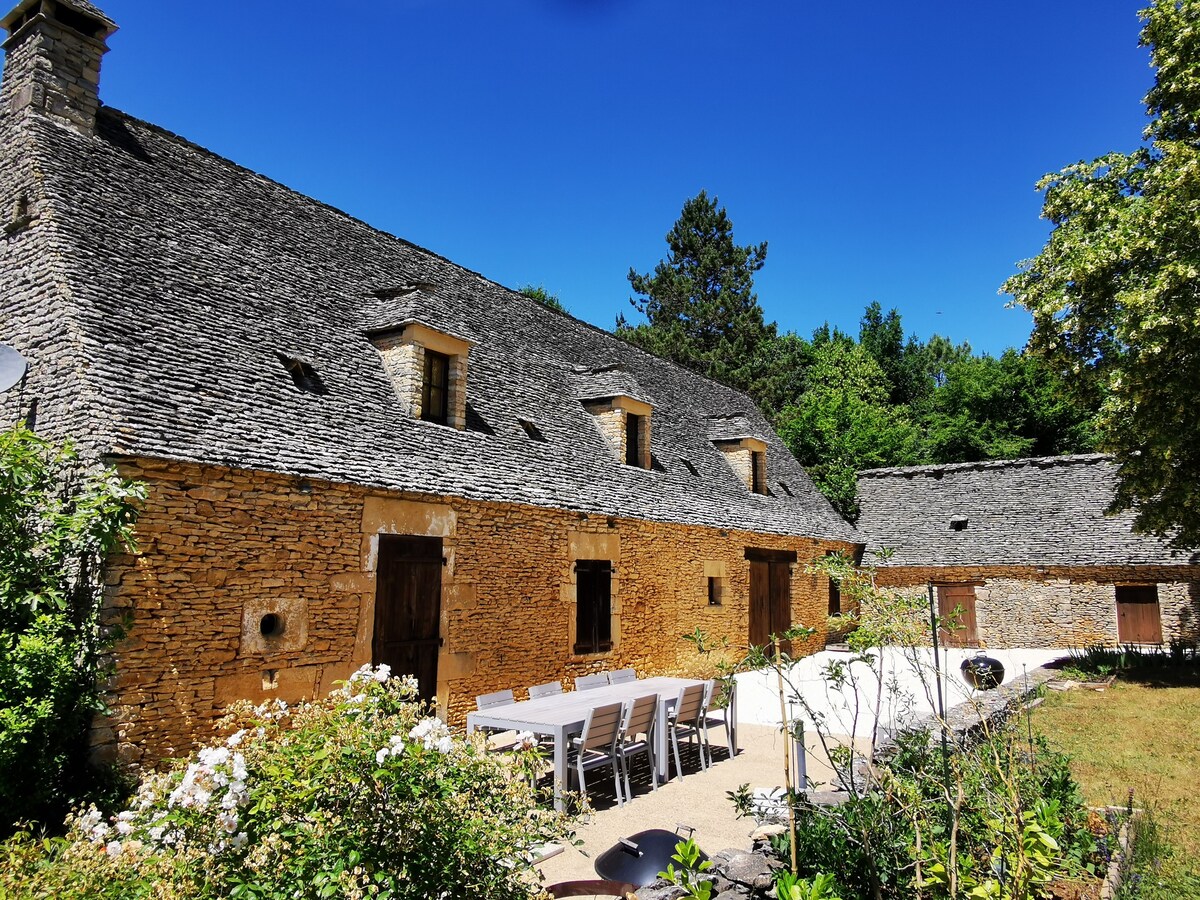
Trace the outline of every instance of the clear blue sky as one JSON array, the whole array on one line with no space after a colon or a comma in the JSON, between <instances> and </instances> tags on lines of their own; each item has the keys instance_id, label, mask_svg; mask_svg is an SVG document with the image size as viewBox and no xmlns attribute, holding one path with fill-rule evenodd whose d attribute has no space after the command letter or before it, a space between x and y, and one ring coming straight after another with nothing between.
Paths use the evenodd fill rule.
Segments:
<instances>
[{"instance_id":1,"label":"clear blue sky","mask_svg":"<svg viewBox=\"0 0 1200 900\"><path fill-rule=\"evenodd\" d=\"M1078 160L1137 146L1146 117L1140 100L1153 80L1146 52L1137 46L1141 0L1010 0L1006 3L796 2L708 0L430 0L207 2L96 0L120 26L103 66L101 96L107 102L510 286L541 282L581 318L607 328L628 305L629 266L648 272L665 253L664 237L687 198L705 188L727 207L740 243L769 241L768 262L755 283L767 317L806 336L824 320L856 333L863 307L872 301L900 309L907 330L926 338L934 331L992 353L1026 342L1030 319L996 292L1018 260L1036 254L1047 234L1034 184L1041 175Z\"/></svg>"}]
</instances>

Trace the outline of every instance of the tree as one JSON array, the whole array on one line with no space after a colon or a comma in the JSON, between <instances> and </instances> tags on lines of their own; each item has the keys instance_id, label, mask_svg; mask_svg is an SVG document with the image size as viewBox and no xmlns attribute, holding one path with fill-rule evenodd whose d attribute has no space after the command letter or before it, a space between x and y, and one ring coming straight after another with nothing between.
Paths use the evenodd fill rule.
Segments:
<instances>
[{"instance_id":1,"label":"tree","mask_svg":"<svg viewBox=\"0 0 1200 900\"><path fill-rule=\"evenodd\" d=\"M919 414L925 433L923 454L933 462L944 463L1052 455L1090 451L1095 446L1091 423L1094 412L1068 401L1062 380L1038 359L1009 349L999 357L966 355L950 363L945 369L942 385L933 392Z\"/></svg>"},{"instance_id":2,"label":"tree","mask_svg":"<svg viewBox=\"0 0 1200 900\"><path fill-rule=\"evenodd\" d=\"M889 381L889 399L892 404L912 404L928 394L934 385L924 370L923 346L914 335L905 342L900 313L894 307L885 315L880 304L874 301L866 309L860 322L859 343L878 363Z\"/></svg>"},{"instance_id":3,"label":"tree","mask_svg":"<svg viewBox=\"0 0 1200 900\"><path fill-rule=\"evenodd\" d=\"M659 262L652 274L639 274L631 268L627 277L638 298L630 298L631 305L648 320L634 327L619 315L616 324L617 335L658 355L663 356L740 389L748 389L755 380L754 363L761 343L775 337L775 325L766 325L753 286L753 275L764 266L768 244L740 246L734 242L732 224L724 208L704 191L684 204L680 217L666 236L669 258Z\"/></svg>"},{"instance_id":4,"label":"tree","mask_svg":"<svg viewBox=\"0 0 1200 900\"><path fill-rule=\"evenodd\" d=\"M551 294L543 285L534 285L530 283L518 288L518 292L553 310L564 313L569 313L556 294Z\"/></svg>"},{"instance_id":5,"label":"tree","mask_svg":"<svg viewBox=\"0 0 1200 900\"><path fill-rule=\"evenodd\" d=\"M1003 289L1034 315L1034 330L1029 347L1065 374L1064 384L1084 406L1103 398L1098 419L1102 448L1115 455L1119 483L1110 511L1135 509L1137 530L1169 538L1176 547L1200 547L1200 419L1195 405L1196 386L1200 381L1200 333L1196 317L1200 302L1200 0L1155 0L1145 12L1141 43L1150 48L1157 81L1145 99L1152 120L1145 131L1147 145L1128 154L1113 153L1042 178L1037 187L1045 192L1043 216L1055 226L1041 253L1005 282Z\"/></svg>"},{"instance_id":6,"label":"tree","mask_svg":"<svg viewBox=\"0 0 1200 900\"><path fill-rule=\"evenodd\" d=\"M87 788L87 731L94 713L102 710L99 680L112 634L101 627L102 588L97 575L104 554L129 542L136 501L144 496L141 488L106 472L88 478L74 475L75 460L69 450L57 448L20 426L0 434L0 835L22 819L57 821Z\"/></svg>"},{"instance_id":7,"label":"tree","mask_svg":"<svg viewBox=\"0 0 1200 900\"><path fill-rule=\"evenodd\" d=\"M868 352L851 340L843 338L816 343L806 389L795 403L782 411L776 424L779 434L799 461L806 467L815 484L841 514L852 520L856 518L856 472L861 469L915 463L918 433L907 417L907 408L888 404L889 384L885 374Z\"/></svg>"}]
</instances>

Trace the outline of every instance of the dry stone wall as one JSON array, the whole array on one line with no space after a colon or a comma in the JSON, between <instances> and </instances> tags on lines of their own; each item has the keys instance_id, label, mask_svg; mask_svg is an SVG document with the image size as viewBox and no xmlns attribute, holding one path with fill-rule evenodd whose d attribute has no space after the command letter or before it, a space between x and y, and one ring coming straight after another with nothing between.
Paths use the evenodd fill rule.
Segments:
<instances>
[{"instance_id":1,"label":"dry stone wall","mask_svg":"<svg viewBox=\"0 0 1200 900\"><path fill-rule=\"evenodd\" d=\"M616 518L530 506L394 493L259 472L145 459L122 459L121 474L147 482L149 496L137 528L138 553L112 559L107 569L107 615L128 622L129 634L117 650L111 719L95 730L98 750L146 762L183 753L208 735L225 706L236 699L293 701L327 692L370 658L379 534L435 535L444 541L437 704L453 723L462 723L477 694L529 685L604 669L632 666L642 674L687 666L695 652L680 636L698 627L742 645L748 637L749 568L746 547L792 550L799 556L792 577L792 620L818 626L824 622L828 587L825 577L805 574L804 564L841 545L810 539ZM611 560L614 650L602 654L574 655L574 562L582 558ZM707 578L716 571L722 575L721 606L709 605ZM278 635L262 634L265 615L281 626ZM823 645L823 632L802 649L812 651Z\"/></svg>"},{"instance_id":2,"label":"dry stone wall","mask_svg":"<svg viewBox=\"0 0 1200 900\"><path fill-rule=\"evenodd\" d=\"M992 647L1050 646L1079 647L1094 643L1118 644L1118 629L1115 586L1156 584L1164 640L1200 640L1200 566L1027 567L1008 566L1002 567L888 567L877 571L880 585L924 591L926 583L975 583L977 629L982 645Z\"/></svg>"}]
</instances>

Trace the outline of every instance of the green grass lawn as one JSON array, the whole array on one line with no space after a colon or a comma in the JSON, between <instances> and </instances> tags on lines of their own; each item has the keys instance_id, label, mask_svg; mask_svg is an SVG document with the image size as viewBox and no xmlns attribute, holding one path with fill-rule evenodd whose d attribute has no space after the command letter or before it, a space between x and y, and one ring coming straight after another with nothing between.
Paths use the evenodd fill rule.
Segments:
<instances>
[{"instance_id":1,"label":"green grass lawn","mask_svg":"<svg viewBox=\"0 0 1200 900\"><path fill-rule=\"evenodd\" d=\"M1121 676L1107 691L1077 690L1064 693L1048 692L1045 703L1034 713L1034 724L1054 746L1072 755L1072 770L1081 784L1089 805L1125 805L1132 789L1134 805L1151 809L1171 851L1158 872L1145 875L1139 896L1155 900L1200 897L1200 717L1200 680L1194 672L1184 675Z\"/></svg>"}]
</instances>

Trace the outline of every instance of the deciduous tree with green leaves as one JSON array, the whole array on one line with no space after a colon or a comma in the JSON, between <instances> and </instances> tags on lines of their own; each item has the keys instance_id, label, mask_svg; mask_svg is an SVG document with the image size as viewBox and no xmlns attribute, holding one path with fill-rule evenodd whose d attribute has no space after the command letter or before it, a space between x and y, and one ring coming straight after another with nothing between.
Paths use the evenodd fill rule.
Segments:
<instances>
[{"instance_id":1,"label":"deciduous tree with green leaves","mask_svg":"<svg viewBox=\"0 0 1200 900\"><path fill-rule=\"evenodd\" d=\"M1176 546L1200 547L1200 418L1196 406L1196 385L1200 383L1200 113L1200 0L1155 0L1143 13L1142 45L1149 47L1157 81L1145 99L1151 119L1145 133L1146 144L1130 153L1114 153L1049 174L1037 186L1045 192L1043 214L1054 226L1045 247L1002 287L1035 317L1031 348L1065 373L1064 385L1085 403L1103 395L1099 421L1102 448L1114 453L1119 482L1112 510L1135 509L1137 530L1170 538Z\"/></svg>"},{"instance_id":2,"label":"deciduous tree with green leaves","mask_svg":"<svg viewBox=\"0 0 1200 900\"><path fill-rule=\"evenodd\" d=\"M734 242L732 221L717 199L703 191L685 203L680 216L666 237L670 254L649 274L640 274L631 268L627 277L637 297L630 302L647 322L632 326L620 315L615 326L617 335L654 353L677 362L734 387L747 390L755 380L754 364L761 344L775 337L775 324L766 324L753 287L753 276L766 263L767 243L741 246Z\"/></svg>"},{"instance_id":3,"label":"deciduous tree with green leaves","mask_svg":"<svg viewBox=\"0 0 1200 900\"><path fill-rule=\"evenodd\" d=\"M862 346L842 336L815 343L813 362L808 371L805 392L779 414L776 424L778 433L836 509L849 519L856 519L856 472L861 469L917 462L918 431L909 420L907 407L888 405L889 381L880 366Z\"/></svg>"},{"instance_id":4,"label":"deciduous tree with green leaves","mask_svg":"<svg viewBox=\"0 0 1200 900\"><path fill-rule=\"evenodd\" d=\"M102 627L99 565L107 552L129 544L138 501L144 496L142 488L109 472L80 476L75 455L20 426L0 433L0 836L21 819L53 823L88 789L87 732L92 715L101 710L100 679L113 634Z\"/></svg>"}]
</instances>

